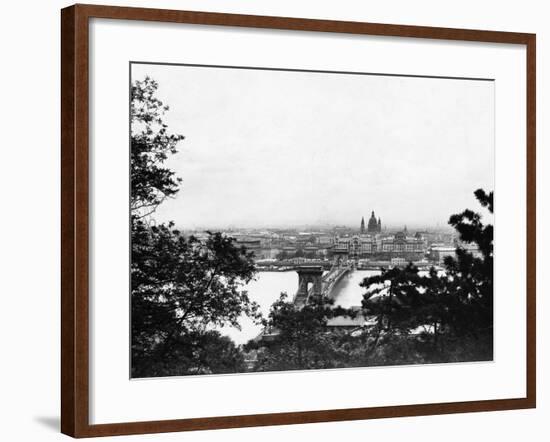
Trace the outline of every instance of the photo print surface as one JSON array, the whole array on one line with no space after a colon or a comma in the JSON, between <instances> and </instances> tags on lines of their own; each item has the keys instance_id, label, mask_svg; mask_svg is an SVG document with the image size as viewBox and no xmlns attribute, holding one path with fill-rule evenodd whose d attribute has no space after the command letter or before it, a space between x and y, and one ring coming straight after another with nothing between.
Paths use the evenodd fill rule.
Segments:
<instances>
[{"instance_id":1,"label":"photo print surface","mask_svg":"<svg viewBox=\"0 0 550 442\"><path fill-rule=\"evenodd\" d=\"M493 357L493 279L494 81L487 79L450 78L237 67L134 63L130 65L130 129L131 331L130 350L132 378L491 361Z\"/></svg>"}]
</instances>

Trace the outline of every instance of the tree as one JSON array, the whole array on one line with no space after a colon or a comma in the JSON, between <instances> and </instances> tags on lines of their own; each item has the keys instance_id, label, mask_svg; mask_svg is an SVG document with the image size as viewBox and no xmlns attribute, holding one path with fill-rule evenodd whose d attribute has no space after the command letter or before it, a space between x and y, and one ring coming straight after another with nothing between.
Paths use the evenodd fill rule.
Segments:
<instances>
[{"instance_id":1,"label":"tree","mask_svg":"<svg viewBox=\"0 0 550 442\"><path fill-rule=\"evenodd\" d=\"M173 197L180 189L181 178L163 164L170 155L176 153L176 146L184 136L170 133L161 118L168 109L155 95L158 85L150 78L135 82L132 87L131 195L131 225L132 375L140 377L213 371L222 367L238 367L235 354L236 347L212 329L225 325L239 326L237 320L243 314L258 319L257 305L250 300L244 287L254 276L255 268L251 252L236 245L234 239L217 232L208 232L205 241L192 236L186 237L171 224L153 224L151 216L159 205L167 198ZM209 350L217 353L208 356Z\"/></svg>"},{"instance_id":2,"label":"tree","mask_svg":"<svg viewBox=\"0 0 550 442\"><path fill-rule=\"evenodd\" d=\"M406 268L400 269L396 267L389 270L382 269L382 273L365 279L360 286L368 289L363 298L362 306L368 310L369 315L373 315L377 317L377 326L380 330L391 331L406 331L414 326L415 318L411 317L411 313L412 307L419 304L421 294L418 289L420 279L417 268L410 263Z\"/></svg>"},{"instance_id":3,"label":"tree","mask_svg":"<svg viewBox=\"0 0 550 442\"><path fill-rule=\"evenodd\" d=\"M170 353L167 357L155 359L147 359L145 367L144 376L175 376L185 374L192 374L233 373L246 371L243 353L233 342L229 337L223 336L217 331L212 330L201 332L192 332L178 335L174 340Z\"/></svg>"},{"instance_id":4,"label":"tree","mask_svg":"<svg viewBox=\"0 0 550 442\"><path fill-rule=\"evenodd\" d=\"M327 299L316 299L301 307L297 307L292 301L288 301L286 293L282 293L280 297L271 307L268 318L263 321L264 329L273 333L270 337L259 342L251 341L244 348L249 351L255 349L257 360L253 371L276 371L287 370L332 368L349 366L348 352L340 345L346 338L330 330L327 324L329 319L339 316L347 316L354 317L356 313L350 310L339 307L334 307L332 301Z\"/></svg>"},{"instance_id":5,"label":"tree","mask_svg":"<svg viewBox=\"0 0 550 442\"><path fill-rule=\"evenodd\" d=\"M448 276L449 291L455 294L453 300L455 305L463 308L454 308L451 324L455 329L455 333L463 335L472 335L477 337L481 334L492 333L493 321L493 225L483 225L481 215L470 210L465 210L461 213L451 216L449 222L457 231L462 242L476 244L481 256L476 256L459 246L456 251L456 258L450 257L445 258L445 265ZM489 212L493 214L493 192L485 193L482 189L478 189L474 194L482 206L487 208Z\"/></svg>"},{"instance_id":6,"label":"tree","mask_svg":"<svg viewBox=\"0 0 550 442\"><path fill-rule=\"evenodd\" d=\"M130 152L131 202L131 213L133 221L144 218L153 213L156 209L166 198L173 197L179 190L181 178L176 177L173 171L163 166L169 155L177 153L176 145L184 139L183 135L169 133L167 125L163 122L162 117L170 108L165 105L155 95L159 85L148 76L142 81L135 81L131 89L131 148Z\"/></svg>"},{"instance_id":7,"label":"tree","mask_svg":"<svg viewBox=\"0 0 550 442\"><path fill-rule=\"evenodd\" d=\"M437 361L487 359L492 358L493 290L493 227L482 223L480 215L468 209L450 217L449 222L458 232L462 244L471 243L476 244L481 256L476 256L461 245L456 248L456 257L447 257L444 262L445 270L442 274L432 267L426 276L421 276L417 268L411 264L403 269L382 270L382 275L366 278L360 285L366 289L362 304L365 315L376 318L375 332L382 336L382 344L386 341L394 345L397 340L388 337L399 335L400 345L406 340L413 344L409 347L423 355L418 358L432 362ZM487 194L480 189L474 193L481 205L493 213L493 192Z\"/></svg>"},{"instance_id":8,"label":"tree","mask_svg":"<svg viewBox=\"0 0 550 442\"><path fill-rule=\"evenodd\" d=\"M133 314L132 318L133 360L137 373L142 373L163 362L176 358L175 348L184 336L193 334L196 340L200 334L208 331L213 327L227 325L238 327L238 317L244 314L255 318L259 316L256 303L250 301L244 285L250 281L255 272L251 251L234 246L233 239L218 233L210 233L207 240L201 241L192 236L187 238L169 225L147 227L141 223L134 232L132 254L132 288Z\"/></svg>"}]
</instances>

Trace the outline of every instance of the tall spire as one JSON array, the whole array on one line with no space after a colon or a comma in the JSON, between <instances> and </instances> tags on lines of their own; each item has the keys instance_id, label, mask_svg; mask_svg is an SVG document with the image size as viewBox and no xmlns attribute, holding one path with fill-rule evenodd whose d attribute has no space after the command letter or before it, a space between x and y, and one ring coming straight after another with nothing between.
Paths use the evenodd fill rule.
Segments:
<instances>
[{"instance_id":1,"label":"tall spire","mask_svg":"<svg viewBox=\"0 0 550 442\"><path fill-rule=\"evenodd\" d=\"M364 217L362 217L360 227L360 233L363 234L365 233L365 224Z\"/></svg>"}]
</instances>

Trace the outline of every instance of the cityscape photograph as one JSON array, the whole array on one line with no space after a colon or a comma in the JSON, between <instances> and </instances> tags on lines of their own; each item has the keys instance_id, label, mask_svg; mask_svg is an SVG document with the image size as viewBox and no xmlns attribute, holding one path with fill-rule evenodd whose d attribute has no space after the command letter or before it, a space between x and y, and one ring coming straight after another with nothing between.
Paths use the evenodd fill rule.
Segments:
<instances>
[{"instance_id":1,"label":"cityscape photograph","mask_svg":"<svg viewBox=\"0 0 550 442\"><path fill-rule=\"evenodd\" d=\"M494 84L492 80L192 65L131 63L130 101L131 377L136 378L447 363L489 362L493 360Z\"/></svg>"}]
</instances>

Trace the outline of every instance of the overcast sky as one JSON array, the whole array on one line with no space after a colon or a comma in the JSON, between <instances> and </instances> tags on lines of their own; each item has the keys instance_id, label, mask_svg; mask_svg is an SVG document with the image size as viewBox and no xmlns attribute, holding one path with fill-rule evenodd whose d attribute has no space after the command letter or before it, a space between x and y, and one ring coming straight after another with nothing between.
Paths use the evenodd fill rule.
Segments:
<instances>
[{"instance_id":1,"label":"overcast sky","mask_svg":"<svg viewBox=\"0 0 550 442\"><path fill-rule=\"evenodd\" d=\"M184 180L177 198L163 203L155 215L158 220L172 220L182 228L275 227L311 224L359 225L360 219L374 210L385 225L433 226L446 225L449 215L465 208L478 208L472 192L480 187L493 191L494 175L494 82L488 81L269 71L200 67L133 64L132 79L143 79L147 74L159 82L158 97L171 107L165 118L170 130L186 137L178 146L179 152L166 163Z\"/></svg>"}]
</instances>

